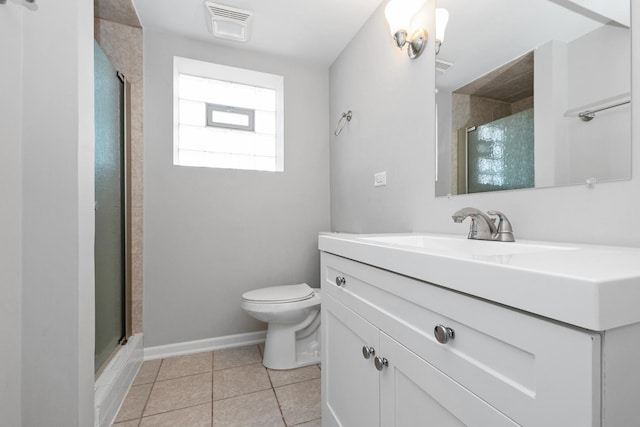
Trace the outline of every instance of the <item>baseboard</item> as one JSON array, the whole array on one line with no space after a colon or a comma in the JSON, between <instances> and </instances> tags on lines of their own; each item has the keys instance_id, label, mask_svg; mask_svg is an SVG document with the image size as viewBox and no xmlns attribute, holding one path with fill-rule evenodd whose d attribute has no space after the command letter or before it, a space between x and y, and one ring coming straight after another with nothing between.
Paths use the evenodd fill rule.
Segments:
<instances>
[{"instance_id":1,"label":"baseboard","mask_svg":"<svg viewBox=\"0 0 640 427\"><path fill-rule=\"evenodd\" d=\"M212 338L150 347L144 348L144 360L152 360L176 356L223 349L261 343L265 341L266 335L266 331L260 331L258 332L253 332Z\"/></svg>"},{"instance_id":2,"label":"baseboard","mask_svg":"<svg viewBox=\"0 0 640 427\"><path fill-rule=\"evenodd\" d=\"M143 334L136 334L129 339L126 345L122 346L104 370L96 380L95 385L95 426L106 427L111 426L142 364L143 358Z\"/></svg>"}]
</instances>

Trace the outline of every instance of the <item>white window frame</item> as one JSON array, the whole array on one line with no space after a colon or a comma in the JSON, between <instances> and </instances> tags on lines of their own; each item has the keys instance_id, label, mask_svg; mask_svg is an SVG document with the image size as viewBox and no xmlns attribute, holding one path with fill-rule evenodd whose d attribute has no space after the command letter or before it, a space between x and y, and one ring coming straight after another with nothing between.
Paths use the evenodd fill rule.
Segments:
<instances>
[{"instance_id":1,"label":"white window frame","mask_svg":"<svg viewBox=\"0 0 640 427\"><path fill-rule=\"evenodd\" d=\"M234 67L187 58L174 56L173 66L173 165L179 165L179 78L180 74L185 74L200 77L272 89L276 91L276 163L274 172L284 172L284 76Z\"/></svg>"}]
</instances>

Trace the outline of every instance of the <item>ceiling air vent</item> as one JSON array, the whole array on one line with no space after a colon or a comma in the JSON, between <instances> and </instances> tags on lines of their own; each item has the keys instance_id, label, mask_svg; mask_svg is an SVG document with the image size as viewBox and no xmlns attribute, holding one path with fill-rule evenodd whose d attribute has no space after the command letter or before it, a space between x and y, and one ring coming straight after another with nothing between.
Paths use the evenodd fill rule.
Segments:
<instances>
[{"instance_id":1,"label":"ceiling air vent","mask_svg":"<svg viewBox=\"0 0 640 427\"><path fill-rule=\"evenodd\" d=\"M231 7L216 3L205 1L205 6L207 17L208 28L211 34L216 37L237 41L245 42L249 40L250 36L250 26L254 12Z\"/></svg>"},{"instance_id":2,"label":"ceiling air vent","mask_svg":"<svg viewBox=\"0 0 640 427\"><path fill-rule=\"evenodd\" d=\"M450 69L454 64L450 62L438 59L436 59L436 70L442 73L444 73Z\"/></svg>"}]
</instances>

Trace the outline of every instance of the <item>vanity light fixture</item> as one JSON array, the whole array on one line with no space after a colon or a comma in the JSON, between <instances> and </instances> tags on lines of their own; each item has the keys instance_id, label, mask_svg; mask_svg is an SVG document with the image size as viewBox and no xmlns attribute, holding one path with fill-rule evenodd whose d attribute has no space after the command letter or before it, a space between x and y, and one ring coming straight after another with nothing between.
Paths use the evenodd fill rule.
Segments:
<instances>
[{"instance_id":1,"label":"vanity light fixture","mask_svg":"<svg viewBox=\"0 0 640 427\"><path fill-rule=\"evenodd\" d=\"M447 9L441 8L436 8L436 39L435 43L436 55L439 54L440 48L444 40L444 36L446 28L449 18L449 13Z\"/></svg>"},{"instance_id":2,"label":"vanity light fixture","mask_svg":"<svg viewBox=\"0 0 640 427\"><path fill-rule=\"evenodd\" d=\"M423 52L428 40L428 34L425 28L416 28L408 39L408 32L413 18L426 1L424 0L390 0L385 9L385 16L390 28L391 35L400 50L408 43L408 55L411 59L415 59Z\"/></svg>"}]
</instances>

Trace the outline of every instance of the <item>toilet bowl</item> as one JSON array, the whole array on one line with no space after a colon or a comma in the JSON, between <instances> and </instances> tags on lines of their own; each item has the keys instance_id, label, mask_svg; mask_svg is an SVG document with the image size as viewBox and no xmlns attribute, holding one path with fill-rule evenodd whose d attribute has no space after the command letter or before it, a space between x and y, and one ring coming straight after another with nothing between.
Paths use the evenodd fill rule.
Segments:
<instances>
[{"instance_id":1,"label":"toilet bowl","mask_svg":"<svg viewBox=\"0 0 640 427\"><path fill-rule=\"evenodd\" d=\"M314 289L304 283L295 285L279 286L258 289L247 292L242 295L241 306L249 315L268 324L263 361L264 366L271 369L282 370L295 368L320 363L320 313L321 297L319 289Z\"/></svg>"}]
</instances>

